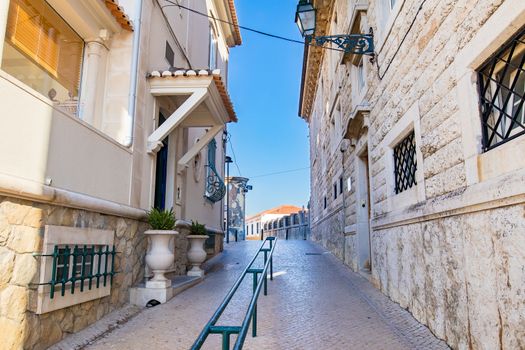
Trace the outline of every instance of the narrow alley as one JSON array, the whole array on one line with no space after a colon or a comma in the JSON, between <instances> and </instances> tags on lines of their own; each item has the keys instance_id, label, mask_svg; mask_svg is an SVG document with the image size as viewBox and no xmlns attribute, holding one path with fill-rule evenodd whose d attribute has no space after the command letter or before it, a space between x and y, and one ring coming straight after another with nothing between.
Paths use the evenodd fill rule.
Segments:
<instances>
[{"instance_id":1,"label":"narrow alley","mask_svg":"<svg viewBox=\"0 0 525 350\"><path fill-rule=\"evenodd\" d=\"M274 281L268 281L268 296L260 295L258 306L258 336L254 339L249 332L244 349L447 349L446 344L434 337L428 329L416 321L411 315L378 291L364 278L348 269L330 254L314 243L300 240L290 241L279 240L277 244L274 259ZM203 282L175 297L167 303L146 310L86 348L91 350L106 349L188 349L260 245L259 241L244 241L227 246L224 253L209 261L206 267L208 274ZM224 325L240 325L251 295L251 285L248 277L219 322ZM220 335L210 335L203 349L220 349Z\"/></svg>"}]
</instances>

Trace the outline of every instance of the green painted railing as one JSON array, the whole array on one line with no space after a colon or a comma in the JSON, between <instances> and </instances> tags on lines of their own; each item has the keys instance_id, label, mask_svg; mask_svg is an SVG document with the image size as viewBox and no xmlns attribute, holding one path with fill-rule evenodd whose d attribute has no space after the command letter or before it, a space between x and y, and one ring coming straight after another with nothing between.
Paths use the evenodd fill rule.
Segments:
<instances>
[{"instance_id":1,"label":"green painted railing","mask_svg":"<svg viewBox=\"0 0 525 350\"><path fill-rule=\"evenodd\" d=\"M267 237L253 258L228 293L214 314L203 329L191 348L193 350L199 350L203 345L210 334L222 334L222 350L230 350L230 334L238 334L237 339L234 345L233 349L238 350L242 349L251 321L252 327L252 337L257 336L257 300L261 290L264 285L264 295L267 295L267 272L270 268L270 279L273 280L273 254L276 244L276 238L272 237ZM253 294L247 311L241 326L216 326L217 322L233 297L242 282L247 274L252 274L253 278ZM256 268L252 267L261 253L264 253L264 264L263 268Z\"/></svg>"},{"instance_id":2,"label":"green painted railing","mask_svg":"<svg viewBox=\"0 0 525 350\"><path fill-rule=\"evenodd\" d=\"M54 298L58 284L61 296L64 296L66 291L66 284L70 282L70 293L74 295L76 283L80 281L79 288L80 292L84 291L86 281L87 287L90 291L93 287L100 288L100 283L105 287L108 282L112 284L114 275L118 272L114 272L115 258L116 253L114 244L110 249L109 245L102 246L88 245L70 247L69 245L59 246L55 245L52 254L47 254L33 253L34 256L48 257L52 257L52 267L51 278L48 282L36 284L37 285L50 285L50 299Z\"/></svg>"}]
</instances>

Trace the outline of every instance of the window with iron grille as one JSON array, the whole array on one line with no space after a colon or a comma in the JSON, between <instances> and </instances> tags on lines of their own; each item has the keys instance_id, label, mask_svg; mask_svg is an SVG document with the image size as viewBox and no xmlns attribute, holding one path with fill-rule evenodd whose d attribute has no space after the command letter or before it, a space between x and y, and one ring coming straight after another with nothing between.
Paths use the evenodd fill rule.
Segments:
<instances>
[{"instance_id":1,"label":"window with iron grille","mask_svg":"<svg viewBox=\"0 0 525 350\"><path fill-rule=\"evenodd\" d=\"M415 135L413 130L412 132L396 145L393 150L394 160L395 188L395 193L398 194L416 185L416 175L417 165L416 156Z\"/></svg>"},{"instance_id":2,"label":"window with iron grille","mask_svg":"<svg viewBox=\"0 0 525 350\"><path fill-rule=\"evenodd\" d=\"M524 28L508 42L487 62L478 70L482 121L483 147L485 152L521 135L525 134L525 110L524 106L525 96L525 28Z\"/></svg>"}]
</instances>

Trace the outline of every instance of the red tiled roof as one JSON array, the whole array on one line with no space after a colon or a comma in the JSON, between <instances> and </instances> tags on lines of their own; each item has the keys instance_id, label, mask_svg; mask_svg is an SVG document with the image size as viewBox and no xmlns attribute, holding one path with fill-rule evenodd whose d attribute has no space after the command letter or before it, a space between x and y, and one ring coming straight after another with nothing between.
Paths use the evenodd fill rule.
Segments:
<instances>
[{"instance_id":1,"label":"red tiled roof","mask_svg":"<svg viewBox=\"0 0 525 350\"><path fill-rule=\"evenodd\" d=\"M252 218L259 217L268 214L282 214L287 215L297 213L302 210L302 208L292 205L282 205L280 206L266 210L251 216L246 220L248 220Z\"/></svg>"},{"instance_id":2,"label":"red tiled roof","mask_svg":"<svg viewBox=\"0 0 525 350\"><path fill-rule=\"evenodd\" d=\"M242 40L239 27L238 19L234 2L234 0L229 0L229 8L231 13L233 25L234 25L234 33L235 41L237 45L241 45L242 44Z\"/></svg>"},{"instance_id":3,"label":"red tiled roof","mask_svg":"<svg viewBox=\"0 0 525 350\"><path fill-rule=\"evenodd\" d=\"M235 112L230 98L225 85L222 80L220 74L220 70L214 70L204 69L200 70L184 69L178 69L174 71L166 70L168 71L153 71L148 74L148 78L152 78L157 77L157 78L172 77L178 78L181 77L196 78L203 77L207 78L211 75L221 97L223 104L227 111L231 122L237 122L238 120Z\"/></svg>"},{"instance_id":4,"label":"red tiled roof","mask_svg":"<svg viewBox=\"0 0 525 350\"><path fill-rule=\"evenodd\" d=\"M110 10L113 16L123 29L131 31L133 31L133 23L125 13L123 7L119 5L118 0L100 0L105 3L106 7Z\"/></svg>"}]
</instances>

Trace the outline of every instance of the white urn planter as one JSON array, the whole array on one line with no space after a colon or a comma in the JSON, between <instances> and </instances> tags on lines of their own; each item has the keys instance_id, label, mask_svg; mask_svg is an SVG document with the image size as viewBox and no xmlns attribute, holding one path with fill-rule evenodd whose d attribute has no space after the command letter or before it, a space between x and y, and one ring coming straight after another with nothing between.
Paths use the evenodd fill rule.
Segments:
<instances>
[{"instance_id":1,"label":"white urn planter","mask_svg":"<svg viewBox=\"0 0 525 350\"><path fill-rule=\"evenodd\" d=\"M188 262L190 263L192 267L187 273L188 276L192 276L203 277L204 273L200 266L206 259L207 254L204 248L204 242L210 237L207 235L187 235L190 244L190 248L187 253Z\"/></svg>"},{"instance_id":2,"label":"white urn planter","mask_svg":"<svg viewBox=\"0 0 525 350\"><path fill-rule=\"evenodd\" d=\"M144 233L150 240L150 247L146 255L146 263L154 275L151 279L146 282L146 288L167 288L171 286L171 281L164 276L164 275L173 263L174 261L174 252L170 248L170 242L178 232L173 230L148 230Z\"/></svg>"}]
</instances>

